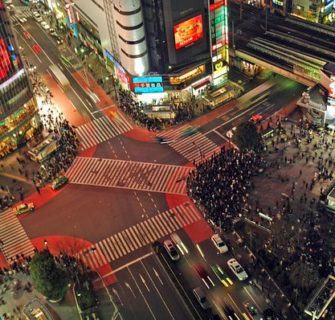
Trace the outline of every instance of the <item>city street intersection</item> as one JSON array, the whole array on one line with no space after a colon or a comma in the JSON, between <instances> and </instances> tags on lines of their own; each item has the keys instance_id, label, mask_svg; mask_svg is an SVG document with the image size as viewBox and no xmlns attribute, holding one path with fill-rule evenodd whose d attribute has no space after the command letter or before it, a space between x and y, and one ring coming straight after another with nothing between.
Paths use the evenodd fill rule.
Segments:
<instances>
[{"instance_id":1,"label":"city street intersection","mask_svg":"<svg viewBox=\"0 0 335 320\"><path fill-rule=\"evenodd\" d=\"M47 245L52 253L67 252L78 257L88 266L100 274L119 308L124 319L201 319L206 318L191 294L193 288L201 286L206 289L213 308L226 320L222 306L229 305L241 320L247 313L244 302L252 303L262 310L268 305L266 299L255 286L248 283L240 283L227 266L227 260L232 257L232 252L219 255L210 240L213 231L186 193L186 177L195 164L209 157L223 147L230 148L231 144L226 134L228 130L256 114L269 117L279 110L289 105L302 95L303 86L281 77L270 78L241 97L189 123L168 129L160 133L149 132L137 126L115 107L115 102L102 92L92 77L90 81L101 102L96 105L89 99L81 72L62 65L57 49L50 46L53 40L36 22L29 20L24 26L31 36L28 40L20 33L18 39L27 59L34 64L53 94L55 105L74 126L81 143L80 153L66 174L69 178L69 184L56 193L48 186L40 194L34 193L26 197L26 201L34 200L37 210L33 213L17 218L12 209L0 215L0 237L4 244L2 249L7 261L19 253L31 254L35 248L42 249ZM181 259L176 266L179 276L186 280L182 287L188 298L182 296L178 287L152 248L152 243L169 238L171 234L176 234L181 240ZM71 83L71 89L64 93L48 73L49 64L58 64ZM227 289L210 268L217 263L233 282ZM198 265L203 265L215 287L208 290L194 269ZM243 263L250 263L250 254L246 252L238 258ZM36 43L42 48L41 53L36 54L32 48ZM168 143L160 144L155 137L163 137ZM191 130L192 134L185 134Z\"/></svg>"}]
</instances>

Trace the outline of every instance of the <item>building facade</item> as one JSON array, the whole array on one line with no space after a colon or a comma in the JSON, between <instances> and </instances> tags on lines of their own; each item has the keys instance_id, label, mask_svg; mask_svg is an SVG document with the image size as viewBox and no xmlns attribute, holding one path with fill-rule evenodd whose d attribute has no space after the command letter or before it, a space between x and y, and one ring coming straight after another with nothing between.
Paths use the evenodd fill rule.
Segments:
<instances>
[{"instance_id":1,"label":"building facade","mask_svg":"<svg viewBox=\"0 0 335 320\"><path fill-rule=\"evenodd\" d=\"M326 23L334 21L335 15L335 0L292 0L292 14L297 16L308 20L313 22Z\"/></svg>"},{"instance_id":2,"label":"building facade","mask_svg":"<svg viewBox=\"0 0 335 320\"><path fill-rule=\"evenodd\" d=\"M147 98L153 97L158 99L167 95L178 96L185 94L197 94L204 88L210 84L221 85L227 80L228 68L228 18L226 1L220 0L117 0L104 0L104 4L111 41L114 45L106 54L107 59L115 73L125 87L137 94Z\"/></svg>"},{"instance_id":3,"label":"building facade","mask_svg":"<svg viewBox=\"0 0 335 320\"><path fill-rule=\"evenodd\" d=\"M30 82L19 53L18 47L14 38L13 32L9 17L4 4L2 0L0 0L0 158L23 144L32 137L35 131L40 124L36 102L33 96L33 92Z\"/></svg>"}]
</instances>

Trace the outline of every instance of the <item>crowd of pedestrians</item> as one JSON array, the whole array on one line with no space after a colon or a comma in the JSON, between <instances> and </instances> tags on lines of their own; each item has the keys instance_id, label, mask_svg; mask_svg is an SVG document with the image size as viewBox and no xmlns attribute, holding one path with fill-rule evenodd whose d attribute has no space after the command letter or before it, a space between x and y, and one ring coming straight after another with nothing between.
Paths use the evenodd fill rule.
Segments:
<instances>
[{"instance_id":1,"label":"crowd of pedestrians","mask_svg":"<svg viewBox=\"0 0 335 320\"><path fill-rule=\"evenodd\" d=\"M234 149L225 150L223 148L220 153L197 165L196 170L193 170L188 177L187 182L188 193L197 205L205 214L207 219L212 221L224 229L231 229L233 219L239 215L248 203L249 191L252 187L251 177L259 171L263 163L262 158L254 152L246 152L242 153Z\"/></svg>"},{"instance_id":2,"label":"crowd of pedestrians","mask_svg":"<svg viewBox=\"0 0 335 320\"><path fill-rule=\"evenodd\" d=\"M33 182L38 192L39 191L39 187L44 185L44 183L49 182L55 179L60 173L64 173L69 168L77 154L77 150L79 145L79 141L73 128L68 122L67 120L59 120L53 123L52 129L49 129L49 133L56 139L58 147L56 151L41 163L39 170L33 174Z\"/></svg>"},{"instance_id":3,"label":"crowd of pedestrians","mask_svg":"<svg viewBox=\"0 0 335 320\"><path fill-rule=\"evenodd\" d=\"M189 121L196 116L196 112L201 109L202 111L205 109L200 107L200 103L196 102L194 98L189 101L181 101L173 99L168 103L161 103L164 105L168 105L170 109L171 114L174 114L175 116L167 119L159 118L152 118L147 115L146 112L150 112L152 109L152 105L146 105L141 102L137 102L132 98L130 93L119 88L118 94L120 106L125 113L131 117L134 121L140 125L145 127L149 130L154 131L158 131L164 129L166 126L171 125L179 124L185 121Z\"/></svg>"}]
</instances>

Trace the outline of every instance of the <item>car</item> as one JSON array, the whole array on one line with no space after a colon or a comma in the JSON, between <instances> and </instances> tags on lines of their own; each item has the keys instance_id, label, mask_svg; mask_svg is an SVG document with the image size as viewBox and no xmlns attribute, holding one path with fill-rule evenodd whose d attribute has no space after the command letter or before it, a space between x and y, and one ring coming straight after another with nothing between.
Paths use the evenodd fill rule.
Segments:
<instances>
[{"instance_id":1,"label":"car","mask_svg":"<svg viewBox=\"0 0 335 320\"><path fill-rule=\"evenodd\" d=\"M52 33L56 33L54 28L50 28L49 30L50 34Z\"/></svg>"},{"instance_id":2,"label":"car","mask_svg":"<svg viewBox=\"0 0 335 320\"><path fill-rule=\"evenodd\" d=\"M263 118L264 117L260 114L256 114L254 115L249 119L253 122L256 123L260 122Z\"/></svg>"},{"instance_id":3,"label":"car","mask_svg":"<svg viewBox=\"0 0 335 320\"><path fill-rule=\"evenodd\" d=\"M23 34L25 39L30 39L31 38L31 34L27 31L24 31Z\"/></svg>"},{"instance_id":4,"label":"car","mask_svg":"<svg viewBox=\"0 0 335 320\"><path fill-rule=\"evenodd\" d=\"M25 17L18 17L18 21L19 19L20 23L24 23L28 21L27 20Z\"/></svg>"},{"instance_id":5,"label":"car","mask_svg":"<svg viewBox=\"0 0 335 320\"><path fill-rule=\"evenodd\" d=\"M224 253L228 252L228 246L226 244L218 234L214 234L211 238L212 241L215 247L218 249L219 253Z\"/></svg>"},{"instance_id":6,"label":"car","mask_svg":"<svg viewBox=\"0 0 335 320\"><path fill-rule=\"evenodd\" d=\"M236 259L233 258L227 261L228 266L239 280L242 281L246 280L248 278L248 274L246 272Z\"/></svg>"},{"instance_id":7,"label":"car","mask_svg":"<svg viewBox=\"0 0 335 320\"><path fill-rule=\"evenodd\" d=\"M41 48L38 44L34 44L32 47L32 48L36 55L37 53L37 56L40 52L41 54L42 49Z\"/></svg>"},{"instance_id":8,"label":"car","mask_svg":"<svg viewBox=\"0 0 335 320\"><path fill-rule=\"evenodd\" d=\"M17 215L19 215L30 212L34 211L35 208L34 203L30 202L31 203L23 203L15 207L15 211Z\"/></svg>"},{"instance_id":9,"label":"car","mask_svg":"<svg viewBox=\"0 0 335 320\"><path fill-rule=\"evenodd\" d=\"M37 11L33 11L32 13L34 17L39 17L40 15Z\"/></svg>"},{"instance_id":10,"label":"car","mask_svg":"<svg viewBox=\"0 0 335 320\"><path fill-rule=\"evenodd\" d=\"M68 182L68 178L67 177L62 175L62 176L57 177L54 181L53 181L51 186L53 190L57 190L59 189Z\"/></svg>"},{"instance_id":11,"label":"car","mask_svg":"<svg viewBox=\"0 0 335 320\"><path fill-rule=\"evenodd\" d=\"M50 28L50 26L47 22L43 21L41 23L42 28L46 30L49 30Z\"/></svg>"},{"instance_id":12,"label":"car","mask_svg":"<svg viewBox=\"0 0 335 320\"><path fill-rule=\"evenodd\" d=\"M254 305L249 302L248 302L243 303L243 304L245 308L248 312L249 317L254 320L263 320L263 318L261 314L260 314L258 310Z\"/></svg>"},{"instance_id":13,"label":"car","mask_svg":"<svg viewBox=\"0 0 335 320\"><path fill-rule=\"evenodd\" d=\"M42 17L38 16L40 17L35 17L35 20L38 22L42 22L43 21Z\"/></svg>"},{"instance_id":14,"label":"car","mask_svg":"<svg viewBox=\"0 0 335 320\"><path fill-rule=\"evenodd\" d=\"M226 287L233 285L233 282L230 278L223 270L218 264L211 266L211 268L214 273L218 278L222 284Z\"/></svg>"},{"instance_id":15,"label":"car","mask_svg":"<svg viewBox=\"0 0 335 320\"><path fill-rule=\"evenodd\" d=\"M171 240L168 239L163 242L163 245L170 258L174 261L178 261L180 258L180 256L176 248Z\"/></svg>"},{"instance_id":16,"label":"car","mask_svg":"<svg viewBox=\"0 0 335 320\"><path fill-rule=\"evenodd\" d=\"M215 285L215 284L208 274L205 268L200 264L196 265L195 264L194 268L196 272L203 282L208 289L210 289L211 285L213 288Z\"/></svg>"},{"instance_id":17,"label":"car","mask_svg":"<svg viewBox=\"0 0 335 320\"><path fill-rule=\"evenodd\" d=\"M193 289L193 293L196 299L202 308L202 309L206 310L210 308L210 306L205 294L205 293L201 287L196 287L198 288Z\"/></svg>"}]
</instances>

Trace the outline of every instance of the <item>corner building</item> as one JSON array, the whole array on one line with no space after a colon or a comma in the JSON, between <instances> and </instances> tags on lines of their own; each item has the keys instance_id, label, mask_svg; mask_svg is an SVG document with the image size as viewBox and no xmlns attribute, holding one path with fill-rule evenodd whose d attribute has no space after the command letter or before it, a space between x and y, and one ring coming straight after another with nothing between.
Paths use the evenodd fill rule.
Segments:
<instances>
[{"instance_id":1,"label":"corner building","mask_svg":"<svg viewBox=\"0 0 335 320\"><path fill-rule=\"evenodd\" d=\"M167 96L182 99L184 95L199 95L207 85L213 84L213 74L215 70L215 85L222 85L227 78L228 68L228 26L226 1L217 0L104 0L104 9L107 19L111 47L104 52L108 63L123 86L133 92L144 101L158 100Z\"/></svg>"},{"instance_id":2,"label":"corner building","mask_svg":"<svg viewBox=\"0 0 335 320\"><path fill-rule=\"evenodd\" d=\"M14 38L13 32L8 14L4 5L3 0L0 0L0 158L13 151L30 139L33 135L40 122L36 103L30 82L19 53L18 47Z\"/></svg>"}]
</instances>

